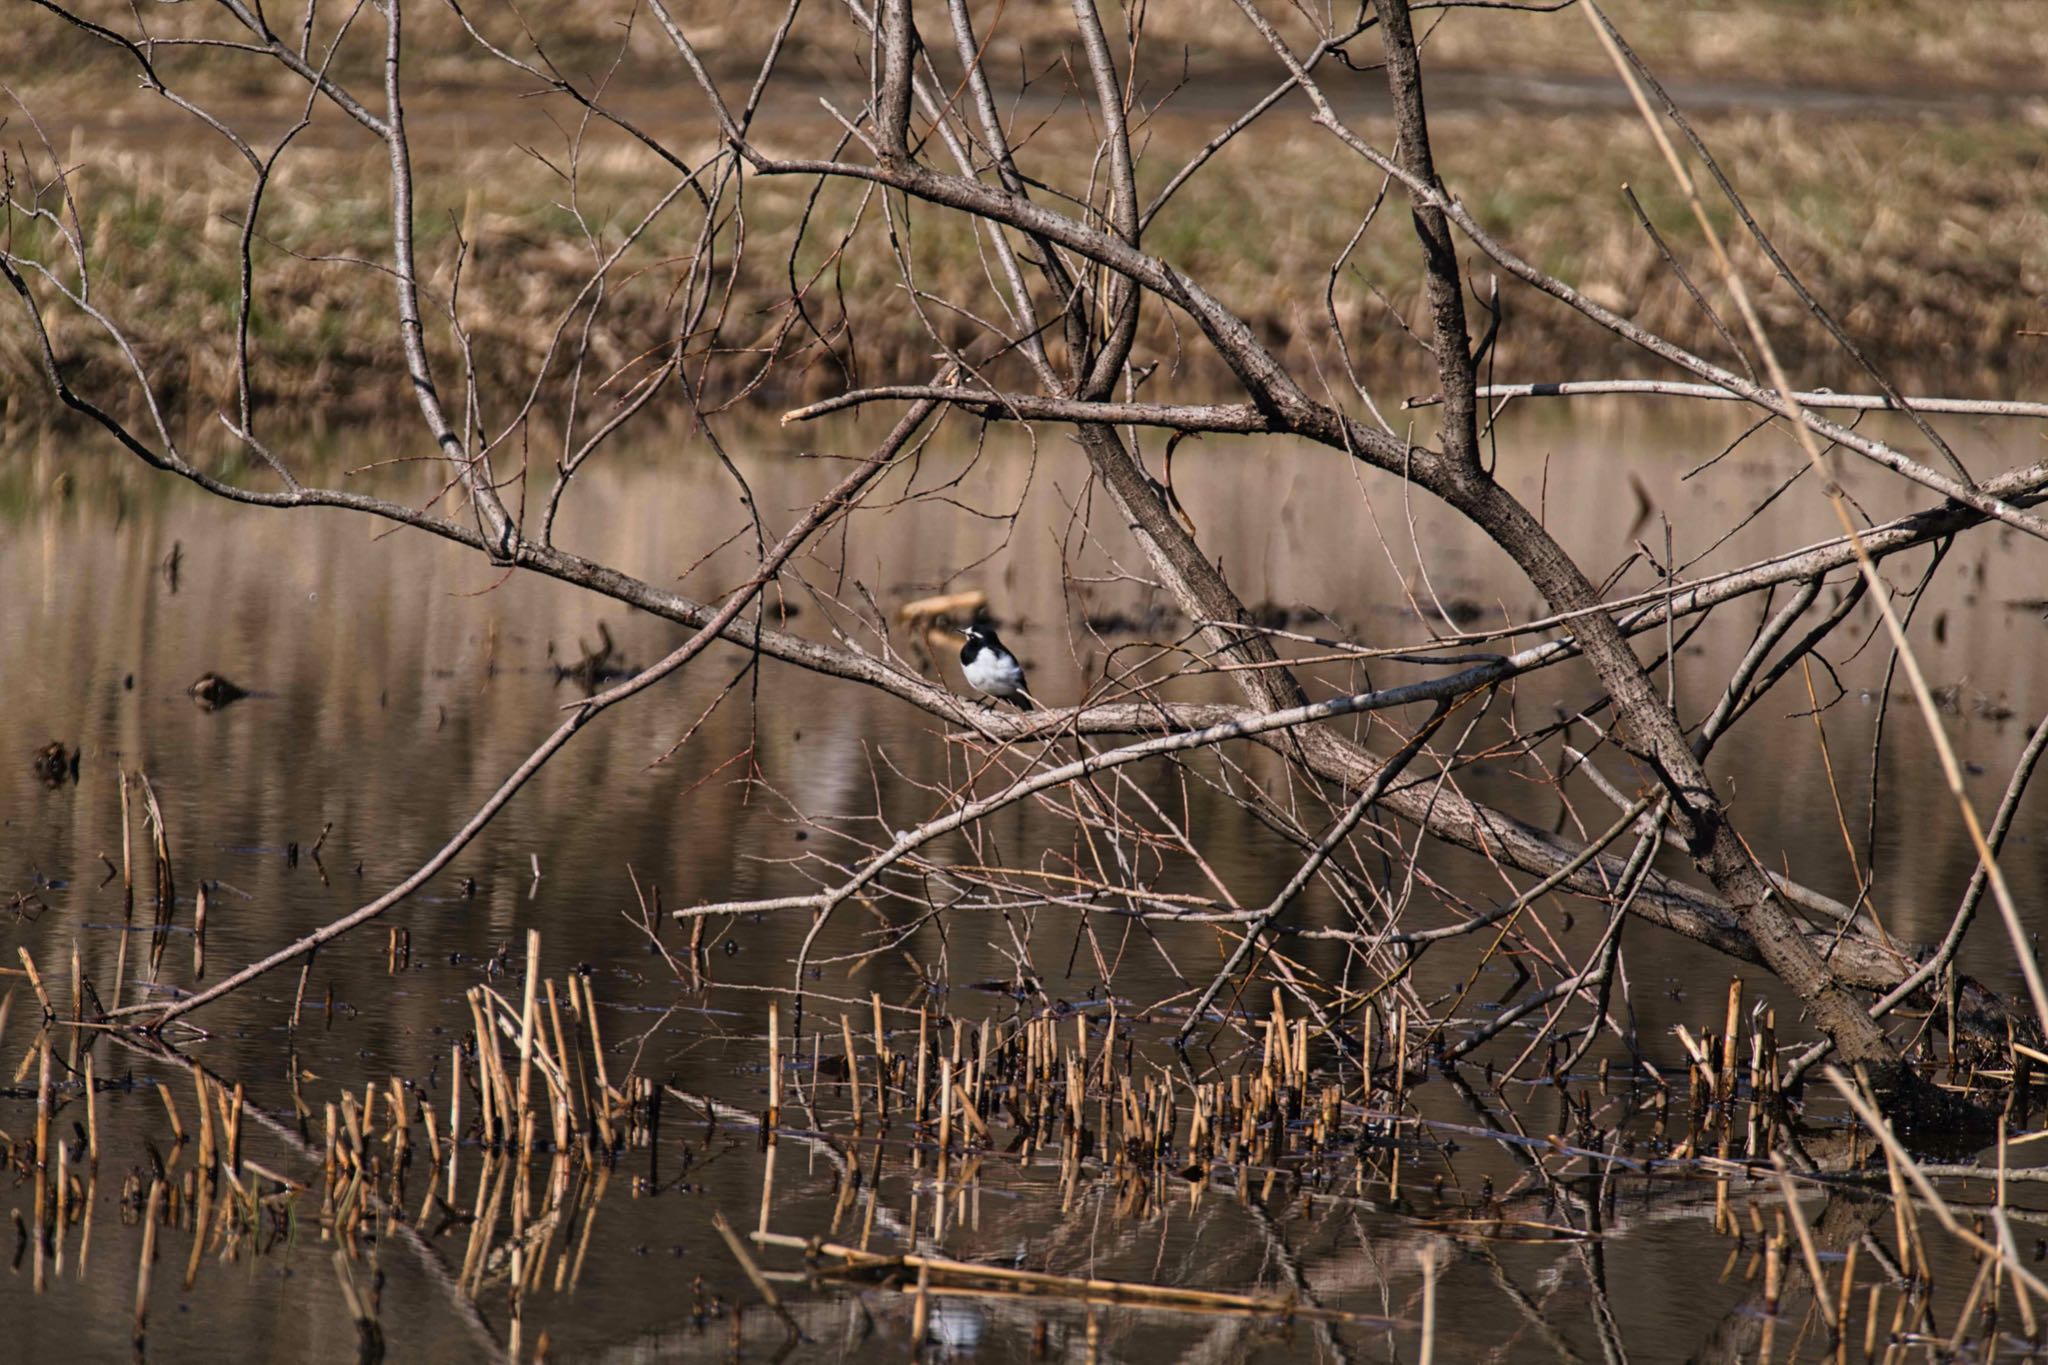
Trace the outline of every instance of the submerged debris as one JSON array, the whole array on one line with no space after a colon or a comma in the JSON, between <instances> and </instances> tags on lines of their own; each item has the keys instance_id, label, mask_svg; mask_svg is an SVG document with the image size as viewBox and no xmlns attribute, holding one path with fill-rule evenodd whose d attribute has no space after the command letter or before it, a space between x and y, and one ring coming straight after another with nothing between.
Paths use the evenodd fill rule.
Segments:
<instances>
[{"instance_id":1,"label":"submerged debris","mask_svg":"<svg viewBox=\"0 0 2048 1365\"><path fill-rule=\"evenodd\" d=\"M549 656L557 683L574 680L588 692L593 692L603 683L627 677L637 671L617 648L606 623L598 622L599 644L594 648L579 640L580 658L574 663L566 666L554 662L554 645L549 643Z\"/></svg>"},{"instance_id":2,"label":"submerged debris","mask_svg":"<svg viewBox=\"0 0 2048 1365\"><path fill-rule=\"evenodd\" d=\"M1155 602L1142 611L1128 612L1114 608L1090 612L1083 619L1089 629L1100 634L1151 634L1177 627L1182 619L1175 607L1163 602Z\"/></svg>"},{"instance_id":3,"label":"submerged debris","mask_svg":"<svg viewBox=\"0 0 2048 1365\"><path fill-rule=\"evenodd\" d=\"M52 741L37 750L32 760L32 767L37 776L48 788L60 787L67 779L76 783L79 769L80 750L74 748L68 750L62 741Z\"/></svg>"},{"instance_id":4,"label":"submerged debris","mask_svg":"<svg viewBox=\"0 0 2048 1365\"><path fill-rule=\"evenodd\" d=\"M1247 609L1250 624L1267 629L1287 629L1296 625L1326 622L1330 619L1321 611L1304 604L1285 604L1270 599L1252 605Z\"/></svg>"},{"instance_id":5,"label":"submerged debris","mask_svg":"<svg viewBox=\"0 0 2048 1365\"><path fill-rule=\"evenodd\" d=\"M188 693L203 710L212 711L218 710L250 695L248 691L218 673L208 672L200 676L188 689Z\"/></svg>"}]
</instances>

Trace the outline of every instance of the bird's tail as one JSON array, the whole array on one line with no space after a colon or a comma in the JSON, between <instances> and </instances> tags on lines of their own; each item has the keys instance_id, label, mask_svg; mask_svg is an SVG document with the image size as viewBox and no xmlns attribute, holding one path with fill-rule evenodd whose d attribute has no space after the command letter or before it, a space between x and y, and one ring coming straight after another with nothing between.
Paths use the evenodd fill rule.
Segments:
<instances>
[{"instance_id":1,"label":"bird's tail","mask_svg":"<svg viewBox=\"0 0 2048 1365\"><path fill-rule=\"evenodd\" d=\"M1021 691L1004 698L1023 711L1031 711L1035 709L1034 704L1026 694Z\"/></svg>"}]
</instances>

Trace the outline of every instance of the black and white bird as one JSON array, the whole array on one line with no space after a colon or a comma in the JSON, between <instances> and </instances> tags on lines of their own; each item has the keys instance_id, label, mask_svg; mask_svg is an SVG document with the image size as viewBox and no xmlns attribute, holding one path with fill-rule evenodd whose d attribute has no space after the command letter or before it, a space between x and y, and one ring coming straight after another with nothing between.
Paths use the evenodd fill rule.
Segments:
<instances>
[{"instance_id":1,"label":"black and white bird","mask_svg":"<svg viewBox=\"0 0 2048 1365\"><path fill-rule=\"evenodd\" d=\"M1002 642L992 626L976 622L962 630L965 640L960 656L963 674L970 685L986 696L1010 702L1023 710L1033 709L1026 691L1024 670L1017 658Z\"/></svg>"}]
</instances>

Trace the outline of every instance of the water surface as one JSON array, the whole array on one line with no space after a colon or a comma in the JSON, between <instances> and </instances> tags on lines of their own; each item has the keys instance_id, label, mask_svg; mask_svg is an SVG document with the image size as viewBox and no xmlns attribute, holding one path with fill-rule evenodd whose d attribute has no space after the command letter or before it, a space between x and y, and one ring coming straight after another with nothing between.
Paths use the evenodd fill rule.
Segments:
<instances>
[{"instance_id":1,"label":"water surface","mask_svg":"<svg viewBox=\"0 0 2048 1365\"><path fill-rule=\"evenodd\" d=\"M8 455L0 549L0 871L6 959L25 947L61 995L72 955L109 1005L192 988L191 897L208 887L207 982L372 899L434 851L581 694L557 672L608 631L626 662L649 663L684 638L678 628L346 513L245 510L119 466L92 441L54 440ZM272 1114L290 1115L292 1068L316 1110L342 1090L399 1076L444 1110L452 1051L471 1027L463 992L485 981L516 1000L526 931L541 930L543 975L588 974L614 1065L673 1087L653 1147L625 1153L593 1208L575 1285L529 1296L521 1333L559 1358L692 1358L732 1347L731 1309L755 1296L709 1222L715 1207L744 1229L757 1221L763 1158L748 1115L764 1108L765 987L787 987L807 917L712 922L709 991L688 990L640 925L641 908L809 892L847 845L929 817L967 768L938 722L884 696L721 648L586 730L428 890L313 960L298 1030L288 1029L299 973L284 970L200 1013L179 1048ZM1122 1309L942 1298L933 1338L999 1360L1050 1354L1201 1359L1406 1356L1421 1307L1417 1252L1483 1180L1507 1190L1524 1170L1506 1151L1472 1140L1455 1159L1417 1152L1411 1188L1213 1190L1124 1212L1106 1181L1064 1190L1056 1162L987 1161L972 1191L949 1191L943 1253L1111 1278L1278 1292L1403 1323L1390 1331ZM1182 633L1071 444L1050 430L1036 441L941 439L851 526L814 545L785 586L793 630L883 648L871 618L927 591L983 588L1043 699L1075 698L1134 643ZM1501 553L1394 481L1287 443L1210 437L1175 456L1176 487L1203 539L1249 601L1317 607L1295 630L1376 644L1427 643L1434 602L1481 626L1540 614ZM1605 1210L1597 1241L1451 1242L1438 1288L1449 1357L1598 1354L1615 1339L1641 1360L1709 1353L1753 1330L1755 1289L1712 1226L1712 1197L1616 1185L1583 1194ZM1643 547L1687 561L1729 535L1694 572L1828 535L1826 505L1804 482L1739 530L1736 524L1798 465L1787 443L1747 445L1710 477L1681 481L1721 433L1531 416L1507 429L1502 474L1598 576ZM1084 938L1074 914L944 916L857 967L824 969L811 1023L864 1018L869 994L983 1021L1061 1005L1136 1007L1176 992L1175 963L1215 963L1214 935L1189 927ZM1826 764L1860 848L1885 648L1866 607L1832 647L1824 759L1797 673L1716 751L1713 770L1759 856L1838 896L1855 893ZM1982 813L1992 809L2029 726L2048 706L2038 555L2016 535L1988 531L1965 541L1914 617L1927 670L1956 700L1947 722ZM35 1291L24 1260L0 1289L19 1358L127 1353L140 1233L121 1186L168 1139L159 1079L190 1109L191 1080L162 1060L104 1038L92 1044L99 1076L136 1083L99 1096L102 1151L89 1256ZM612 453L578 480L561 542L657 583L711 598L747 573L740 489L700 444L682 436ZM349 1357L358 1340L314 1218L264 1255L206 1260L184 1289L189 1231L162 1233L146 1347L152 1358ZM1876 907L1893 933L1922 942L1940 935L1969 871L1967 846L1914 714L1895 700L1881 765ZM486 1284L474 1322L445 1282L469 1233L424 1219L419 1243L387 1235L373 1249L380 1319L394 1358L487 1358L505 1337L503 1277ZM1645 1053L1683 1071L1670 1027L1717 1028L1729 963L1640 926L1626 937L1630 1010ZM146 774L163 804L180 899L156 981L135 933L118 983L122 771ZM1183 806L1216 875L1249 905L1284 883L1300 855L1212 790L1148 768L1134 778L1153 799ZM730 442L773 535L832 480L883 428L871 421ZM908 1346L905 1295L784 1285L819 1358ZM779 1143L774 1228L807 1237L830 1228L854 1148ZM1051 808L1023 803L933 853L952 864L1073 852L1076 828ZM1544 825L1612 820L1597 791L1574 784L1570 813L1526 764L1462 768L1461 789ZM1725 607L1684 643L1674 683L1688 719L1707 710L1761 608ZM875 1187L875 1246L929 1239L933 1186L894 1155ZM1 1125L18 1144L33 1127L34 1070L14 1075L36 1011L15 975ZM2037 798L2016 827L2003 866L2027 914L2043 914L2048 821ZM1494 704L1527 726L1595 695L1584 671L1558 670ZM1426 846L1422 863L1449 893L1492 904L1506 891L1478 858ZM2021 990L1995 922L1975 930L1965 964L2001 992ZM1874 518L1921 505L1893 482L1851 467L1843 483ZM255 1160L304 1180L307 1160L260 1123L244 1140ZM823 957L874 947L874 920L844 913L820 940ZM1435 1119L1496 1125L1441 1080L1416 1096ZM1425 957L1416 982L1432 999L1458 987L1471 958ZM51 741L78 752L77 777L47 784L30 759ZM213 671L252 695L204 710L186 689ZM1536 1137L1562 1126L1553 1100L1510 1090ZM757 1309L740 1326L748 1351L773 1352L782 1329ZM1172 697L1228 698L1213 676L1168 683ZM1793 1007L1754 974L1786 1037L1800 1035ZM1159 890L1203 889L1193 867L1167 863ZM1559 940L1582 956L1600 928L1584 915ZM1887 565L1894 586L1911 588L1927 553ZM1146 623L1137 635L1086 627L1111 611ZM1341 951L1304 944L1303 962L1340 974ZM1031 977L1042 997L968 989ZM1366 675L1311 669L1318 695ZM1319 893L1294 911L1310 924L1335 912ZM343 445L335 470L391 453ZM409 961L393 969L392 929L409 934ZM1987 432L1972 468L2003 463ZM1421 675L1381 663L1375 684Z\"/></svg>"}]
</instances>

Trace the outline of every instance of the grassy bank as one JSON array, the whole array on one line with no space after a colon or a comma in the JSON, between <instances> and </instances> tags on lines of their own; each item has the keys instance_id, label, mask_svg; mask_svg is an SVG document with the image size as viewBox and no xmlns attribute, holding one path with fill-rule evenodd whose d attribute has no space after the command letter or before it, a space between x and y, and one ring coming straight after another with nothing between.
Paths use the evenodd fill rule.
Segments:
<instances>
[{"instance_id":1,"label":"grassy bank","mask_svg":"<svg viewBox=\"0 0 2048 1365\"><path fill-rule=\"evenodd\" d=\"M1904 95L2035 88L2048 61L2048 31L2033 0L1609 0L1603 7L1640 54L1670 80L1867 90ZM530 55L532 33L564 69L584 73L620 61L620 77L630 82L674 75L674 49L652 15L635 0L468 0L460 9L439 3L408 6L405 21L418 74L435 81L470 82L489 64L466 38L463 17L505 50ZM1433 70L1508 75L1608 75L1611 69L1582 17L1571 9L1437 8L1418 5L1418 28ZM1278 78L1279 64L1233 0L1174 0L1173 4L1099 4L1112 35L1137 11L1144 16L1137 66L1151 77L1241 75ZM668 8L716 75L751 76L785 7L770 0L666 0ZM1044 71L1075 55L1071 11L1064 5L1010 4L976 7L978 34L992 71ZM866 48L839 4L804 6L784 48L784 72L813 79L856 75ZM93 44L50 15L30 12L9 39L16 86L93 70ZM146 31L159 39L202 37L244 42L249 34L218 5L153 6ZM260 67L224 68L203 55L164 48L157 54L171 73L207 65L211 90L263 89L273 80ZM375 75L379 24L365 14L357 44L344 47L332 69L346 81ZM73 0L66 8L113 31L134 34L134 12L126 0ZM1297 6L1267 3L1260 10L1298 53L1318 37ZM916 12L932 43L947 41L942 6ZM1351 48L1361 65L1377 59L1378 42L1368 33ZM1353 9L1317 6L1334 26L1348 25ZM323 36L347 12L321 15Z\"/></svg>"},{"instance_id":2,"label":"grassy bank","mask_svg":"<svg viewBox=\"0 0 2048 1365\"><path fill-rule=\"evenodd\" d=\"M1927 113L1821 118L1806 110L1706 114L1700 126L1787 258L1865 347L1909 381L2016 387L2040 370L2037 302L2048 287L2048 181L2040 175L2043 105L2022 116ZM592 134L577 159L576 218L568 209L567 101L537 102L497 77L494 84L422 87L409 106L419 188L418 249L433 289L430 328L443 381L474 365L491 427L540 379L544 390L568 383L558 363L542 375L549 344L596 260L676 181L671 168L617 135ZM98 266L94 302L130 327L164 405L189 427L233 406L239 233L250 173L222 144L146 93L94 105L55 75L27 99L73 172L82 225ZM1622 111L1451 106L1433 120L1443 178L1496 234L1598 300L1718 359L1727 356L1625 205L1626 182L1698 279L1710 276L1696 233L1640 123ZM727 273L740 230L729 220L714 239L724 322L694 337L717 399L768 371L758 397L777 404L931 373L934 347L909 306L882 208L849 183L824 187L798 240L811 182L750 180L745 199L745 256ZM281 163L259 221L251 343L258 402L303 425L354 421L409 409L390 282L374 266L389 259L388 189L379 147L349 123L320 120ZM1332 267L1380 189L1379 177L1291 109L1280 109L1233 144L1180 192L1147 232L1146 245L1222 295L1305 374L1342 380L1324 301ZM1358 370L1382 405L1433 387L1430 364L1406 327L1421 315L1414 238L1396 197L1336 273L1333 307ZM683 200L614 269L593 327L582 389L599 400L680 327L699 224ZM1494 365L1502 381L1658 373L1644 358L1544 298L1510 287ZM905 234L924 293L985 317L999 313L965 219L919 206ZM1140 336L1140 360L1162 362L1148 397L1227 394L1227 380L1185 320L1151 303ZM1147 122L1140 188L1155 190L1231 115L1178 103ZM1804 384L1856 382L1785 289L1764 287L1760 302ZM1039 127L1024 150L1026 171L1084 193L1093 141L1072 114ZM687 94L647 87L618 98L688 158L709 153L709 127ZM0 316L11 424L52 419L17 310ZM118 387L123 361L89 318L59 310L57 343L80 383ZM768 136L779 149L828 147L834 130L810 107L776 107ZM11 226L16 251L59 257L50 225L17 217ZM925 311L954 344L989 347L964 317L933 301ZM290 118L257 92L221 97L259 125ZM790 320L792 274L822 340ZM451 297L471 344L464 357L446 323ZM1366 112L1357 126L1390 146L1391 126ZM1814 6L1830 22L1853 7ZM422 63L457 61L434 48ZM1750 252L1751 281L1768 279Z\"/></svg>"}]
</instances>

